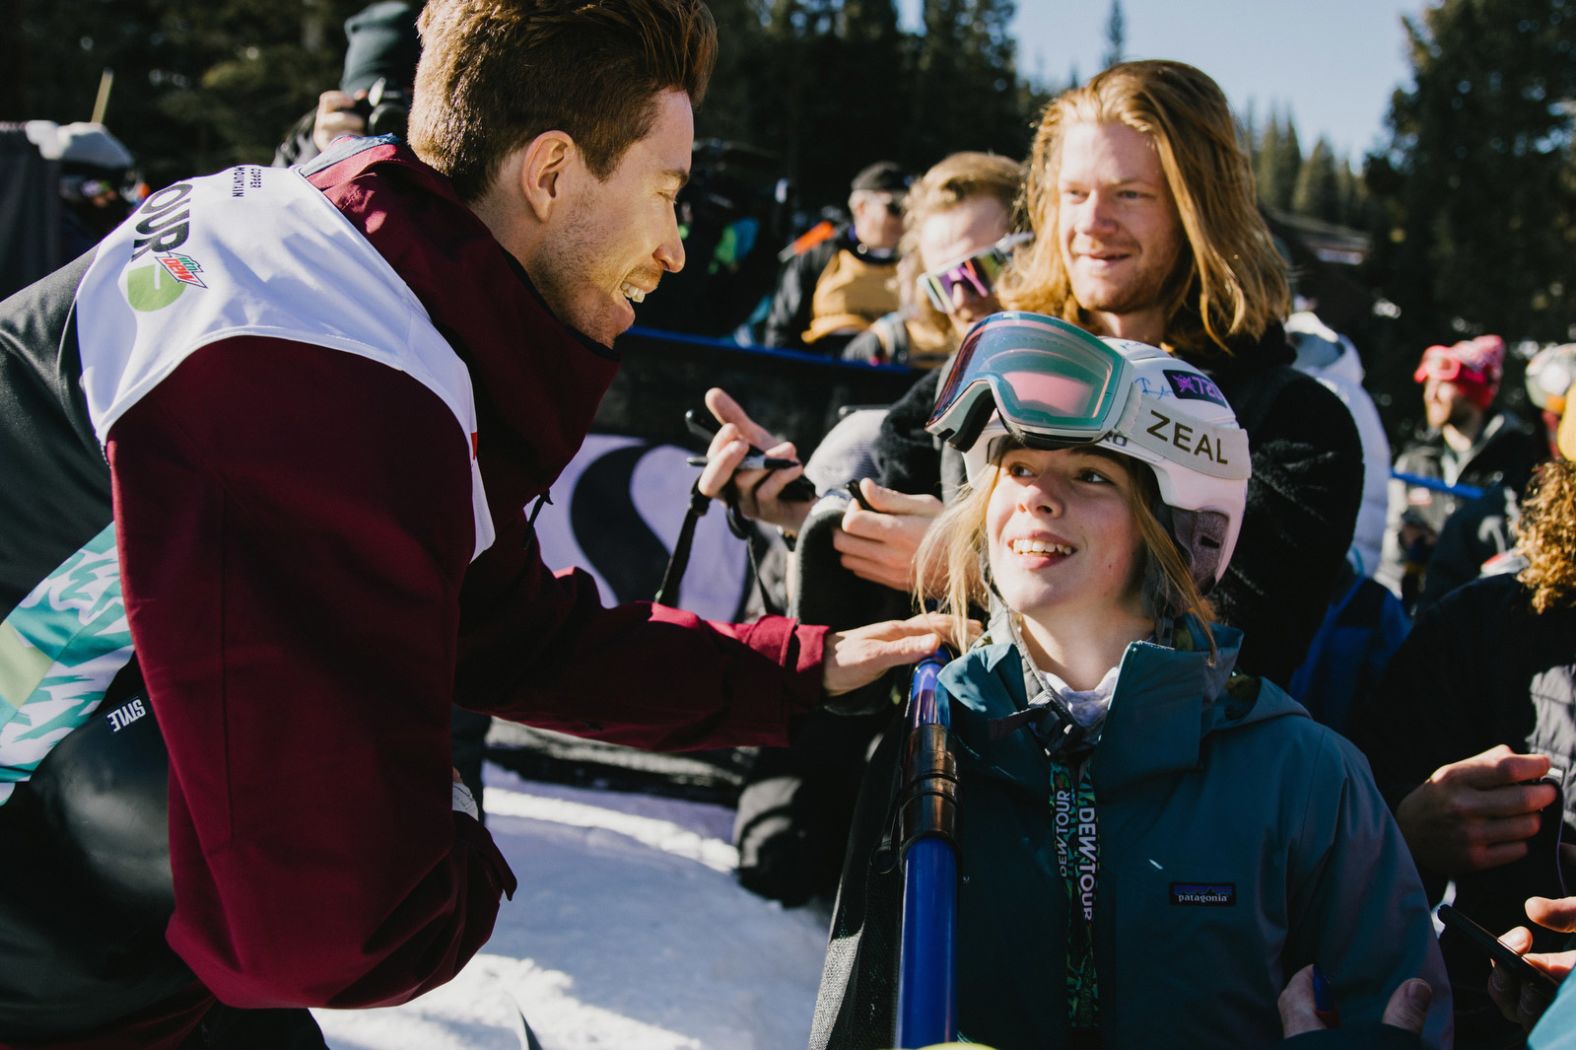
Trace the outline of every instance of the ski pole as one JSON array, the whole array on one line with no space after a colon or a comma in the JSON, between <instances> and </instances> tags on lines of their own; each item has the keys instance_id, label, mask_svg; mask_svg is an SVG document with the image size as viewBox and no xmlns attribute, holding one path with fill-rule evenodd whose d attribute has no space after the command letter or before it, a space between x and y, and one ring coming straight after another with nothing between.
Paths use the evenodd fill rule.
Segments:
<instances>
[{"instance_id":1,"label":"ski pole","mask_svg":"<svg viewBox=\"0 0 1576 1050\"><path fill-rule=\"evenodd\" d=\"M903 842L904 886L900 950L896 1044L901 1048L915 1048L952 1041L956 1029L954 941L958 869L954 835L956 815L956 765L948 736L949 710L937 694L937 678L947 658L942 650L923 659L913 675L908 713L909 731L904 763L905 787L901 810Z\"/></svg>"}]
</instances>

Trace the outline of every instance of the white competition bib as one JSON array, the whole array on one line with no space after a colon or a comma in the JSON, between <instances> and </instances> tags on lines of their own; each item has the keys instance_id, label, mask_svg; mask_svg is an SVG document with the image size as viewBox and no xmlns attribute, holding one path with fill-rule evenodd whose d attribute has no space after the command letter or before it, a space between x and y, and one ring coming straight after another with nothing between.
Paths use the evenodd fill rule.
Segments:
<instances>
[{"instance_id":1,"label":"white competition bib","mask_svg":"<svg viewBox=\"0 0 1576 1050\"><path fill-rule=\"evenodd\" d=\"M278 338L355 354L410 374L444 401L455 417L471 468L475 558L491 545L495 537L475 452L476 412L468 369L434 326L421 303L396 272L332 204L294 169L243 166L170 186L151 195L131 218L103 240L79 288L76 307L83 385L93 426L101 446L117 419L200 347L240 335Z\"/></svg>"}]
</instances>

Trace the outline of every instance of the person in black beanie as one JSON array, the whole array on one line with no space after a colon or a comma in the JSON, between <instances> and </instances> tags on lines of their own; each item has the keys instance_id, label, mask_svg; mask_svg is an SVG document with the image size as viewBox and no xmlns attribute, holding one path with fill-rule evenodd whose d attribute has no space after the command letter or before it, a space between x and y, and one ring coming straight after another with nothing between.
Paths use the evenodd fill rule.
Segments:
<instances>
[{"instance_id":1,"label":"person in black beanie","mask_svg":"<svg viewBox=\"0 0 1576 1050\"><path fill-rule=\"evenodd\" d=\"M316 109L304 115L294 124L276 151L273 166L293 166L311 161L340 136L394 133L402 136L421 44L415 25L421 5L395 0L381 0L359 11L345 22L347 46L340 87L322 92Z\"/></svg>"}]
</instances>

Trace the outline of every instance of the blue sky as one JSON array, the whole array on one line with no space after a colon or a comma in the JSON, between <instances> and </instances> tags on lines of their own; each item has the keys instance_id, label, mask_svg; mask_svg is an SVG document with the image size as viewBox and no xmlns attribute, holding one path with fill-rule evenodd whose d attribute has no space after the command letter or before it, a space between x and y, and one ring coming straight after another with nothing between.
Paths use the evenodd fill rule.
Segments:
<instances>
[{"instance_id":1,"label":"blue sky","mask_svg":"<svg viewBox=\"0 0 1576 1050\"><path fill-rule=\"evenodd\" d=\"M1428 3L1418 0L1123 0L1127 58L1173 58L1194 64L1215 78L1239 112L1251 104L1261 119L1272 105L1291 108L1305 152L1321 133L1355 163L1379 140L1392 91L1410 80L1401 15L1417 15ZM1074 67L1084 79L1099 70L1111 0L1018 0L1017 35L1020 68L1029 75L1060 86ZM906 25L916 25L919 0L898 0Z\"/></svg>"}]
</instances>

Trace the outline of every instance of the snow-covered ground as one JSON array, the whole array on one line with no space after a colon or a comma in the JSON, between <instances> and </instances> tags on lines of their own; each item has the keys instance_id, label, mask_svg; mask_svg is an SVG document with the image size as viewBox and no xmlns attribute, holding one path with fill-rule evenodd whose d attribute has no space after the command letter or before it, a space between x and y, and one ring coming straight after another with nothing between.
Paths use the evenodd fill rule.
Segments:
<instances>
[{"instance_id":1,"label":"snow-covered ground","mask_svg":"<svg viewBox=\"0 0 1576 1050\"><path fill-rule=\"evenodd\" d=\"M732 810L717 805L528 782L489 764L486 768L488 826L520 882L515 898L503 904L492 939L453 982L401 1007L366 1011L315 1011L332 1050L514 1050L524 1045L519 1017L528 1019L544 1050L798 1050L806 1044L825 944L826 916L807 909L786 910L741 890L730 874L737 856L730 844Z\"/></svg>"}]
</instances>

